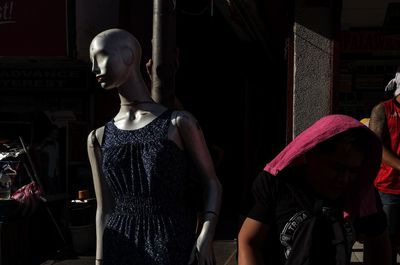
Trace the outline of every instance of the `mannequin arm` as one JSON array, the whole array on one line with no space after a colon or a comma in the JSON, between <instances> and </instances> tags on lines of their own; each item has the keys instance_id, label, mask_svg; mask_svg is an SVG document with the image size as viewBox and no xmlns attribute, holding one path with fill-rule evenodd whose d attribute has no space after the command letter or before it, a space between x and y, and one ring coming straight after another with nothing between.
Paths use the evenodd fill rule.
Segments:
<instances>
[{"instance_id":1,"label":"mannequin arm","mask_svg":"<svg viewBox=\"0 0 400 265\"><path fill-rule=\"evenodd\" d=\"M215 257L214 257L212 244L219 213L222 195L222 188L215 172L213 163L210 155L201 129L196 119L189 113L185 111L180 111L176 117L175 123L178 129L180 137L198 172L204 187L204 220L192 254L191 263L197 254L198 264L215 264Z\"/></svg>"},{"instance_id":2,"label":"mannequin arm","mask_svg":"<svg viewBox=\"0 0 400 265\"><path fill-rule=\"evenodd\" d=\"M101 265L103 256L103 236L104 228L112 208L113 208L113 199L111 194L107 187L101 172L101 150L94 131L92 131L88 137L87 143L88 155L92 173L97 205L96 216L96 265Z\"/></svg>"},{"instance_id":3,"label":"mannequin arm","mask_svg":"<svg viewBox=\"0 0 400 265\"><path fill-rule=\"evenodd\" d=\"M371 113L370 121L369 126L372 131L374 131L377 136L382 140L386 137L388 137L387 134L388 128L387 130L387 125L385 116L385 112L383 104L379 104L375 106ZM382 161L391 167L397 170L400 170L400 158L392 152L389 146L383 145L382 154Z\"/></svg>"}]
</instances>

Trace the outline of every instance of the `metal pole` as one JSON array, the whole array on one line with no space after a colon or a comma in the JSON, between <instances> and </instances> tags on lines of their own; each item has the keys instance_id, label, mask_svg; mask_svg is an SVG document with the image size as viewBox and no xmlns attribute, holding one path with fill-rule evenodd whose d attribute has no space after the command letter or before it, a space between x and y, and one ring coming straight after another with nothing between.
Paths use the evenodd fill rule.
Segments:
<instances>
[{"instance_id":1,"label":"metal pole","mask_svg":"<svg viewBox=\"0 0 400 265\"><path fill-rule=\"evenodd\" d=\"M153 0L153 27L152 50L152 59L153 63L152 68L152 84L151 95L154 100L168 107L173 107L175 98L175 83L176 59L176 0Z\"/></svg>"},{"instance_id":2,"label":"metal pole","mask_svg":"<svg viewBox=\"0 0 400 265\"><path fill-rule=\"evenodd\" d=\"M3 224L4 223L0 222L0 265L4 264L2 262L3 258L2 251L2 243L1 245L2 239L2 228Z\"/></svg>"}]
</instances>

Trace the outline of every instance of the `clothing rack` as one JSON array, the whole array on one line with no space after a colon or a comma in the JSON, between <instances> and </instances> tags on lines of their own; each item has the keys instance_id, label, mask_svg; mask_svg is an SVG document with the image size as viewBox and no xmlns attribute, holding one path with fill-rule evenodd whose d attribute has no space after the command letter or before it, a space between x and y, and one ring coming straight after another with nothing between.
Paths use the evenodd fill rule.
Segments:
<instances>
[{"instance_id":1,"label":"clothing rack","mask_svg":"<svg viewBox=\"0 0 400 265\"><path fill-rule=\"evenodd\" d=\"M29 170L26 166L24 163L24 165L27 172L32 181L36 182L40 188L43 192L43 196L46 195L45 194L45 190L41 182L39 177L38 177L36 169L29 153L27 149L21 136L19 136L19 139L25 153L28 159L33 175L31 174ZM42 197L43 202L45 202L45 208L48 214L58 233L64 244L68 244L59 226L54 217L54 216L49 207L46 203L48 201L43 197Z\"/></svg>"}]
</instances>

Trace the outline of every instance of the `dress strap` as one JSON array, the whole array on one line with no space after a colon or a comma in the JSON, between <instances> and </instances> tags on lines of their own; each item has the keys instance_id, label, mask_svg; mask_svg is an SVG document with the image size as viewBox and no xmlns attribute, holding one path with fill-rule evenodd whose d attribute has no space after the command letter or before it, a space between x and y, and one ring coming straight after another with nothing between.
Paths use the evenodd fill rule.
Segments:
<instances>
[{"instance_id":1,"label":"dress strap","mask_svg":"<svg viewBox=\"0 0 400 265\"><path fill-rule=\"evenodd\" d=\"M91 135L91 140L93 144L96 148L100 148L100 144L96 135L96 133L97 129L94 129Z\"/></svg>"},{"instance_id":2,"label":"dress strap","mask_svg":"<svg viewBox=\"0 0 400 265\"><path fill-rule=\"evenodd\" d=\"M168 133L171 123L172 115L174 112L174 110L172 109L168 109L158 117L160 124L160 131L162 135L163 138L166 139L168 138Z\"/></svg>"}]
</instances>

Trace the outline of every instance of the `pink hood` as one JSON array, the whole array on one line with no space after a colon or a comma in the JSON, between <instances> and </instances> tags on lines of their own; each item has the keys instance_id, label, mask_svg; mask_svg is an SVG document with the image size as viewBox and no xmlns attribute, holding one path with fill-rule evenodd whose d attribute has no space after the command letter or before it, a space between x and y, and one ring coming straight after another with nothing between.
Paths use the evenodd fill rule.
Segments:
<instances>
[{"instance_id":1,"label":"pink hood","mask_svg":"<svg viewBox=\"0 0 400 265\"><path fill-rule=\"evenodd\" d=\"M382 149L381 142L371 130L357 120L351 117L343 115L329 115L322 118L305 130L299 135L289 144L269 163L263 169L273 175L278 176L278 173L287 167L294 164L306 153L314 148L318 144L340 133L356 128L363 131L368 136L369 142L364 144L371 146L371 152L368 153L363 166L362 171L358 179L359 181L358 185L359 189L354 188L354 192L352 191L346 199L345 204L345 208L346 214L352 215L365 216L376 212L376 208L375 193L373 183L380 166L382 154Z\"/></svg>"}]
</instances>

